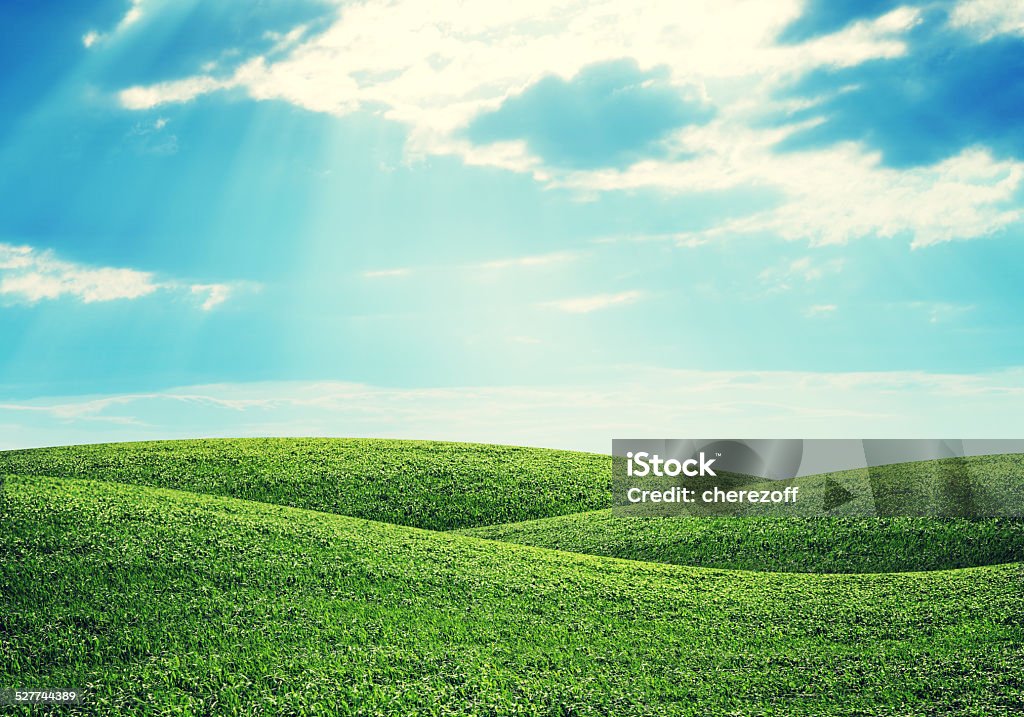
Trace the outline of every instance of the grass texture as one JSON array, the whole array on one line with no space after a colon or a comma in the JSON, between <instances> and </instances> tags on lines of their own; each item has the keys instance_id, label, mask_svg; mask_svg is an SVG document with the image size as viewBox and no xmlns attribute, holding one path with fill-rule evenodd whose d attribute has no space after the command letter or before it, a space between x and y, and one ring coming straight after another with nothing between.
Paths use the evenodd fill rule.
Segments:
<instances>
[{"instance_id":1,"label":"grass texture","mask_svg":"<svg viewBox=\"0 0 1024 717\"><path fill-rule=\"evenodd\" d=\"M202 443L181 444L185 458L176 470L172 444L158 444L163 467L117 468L126 455L141 456L137 446L76 449L0 455L6 477L0 499L0 687L42 685L87 688L90 697L78 714L391 715L1014 715L1024 703L1024 569L1019 562L934 572L843 574L751 572L629 560L516 544L232 497L223 475L249 475L248 491L260 493L254 474L260 443L216 442L216 467L201 469ZM351 479L352 456L339 459L349 472L320 464L312 499L348 507L354 485L365 495L375 489ZM301 459L282 460L286 443L273 443L276 464L297 467L295 475L263 474L274 483L261 493L288 503L303 502ZM409 446L420 475L456 475L444 443L431 463L429 443ZM984 542L952 520L946 528L926 527L923 540L965 545L963 555ZM598 512L531 523L564 523L562 534L599 532L608 515ZM727 518L678 520L677 535L705 526L702 542L723 541ZM467 514L437 509L413 514L446 516L445 524L489 523L472 503ZM189 492L143 484L170 481L181 465L194 466ZM585 496L608 491L598 471L571 479ZM820 527L797 527L786 547L810 550ZM416 507L441 503L435 496L381 487ZM752 519L737 519L737 545L753 547ZM530 481L527 469L506 464L500 468L515 486ZM562 510L563 503L530 504L513 515ZM1014 545L1016 532L986 538L994 562L1000 540ZM881 531L879 541L914 532L898 522ZM550 451L524 462L552 468ZM314 443L316 455L352 453L351 444L332 452ZM245 448L233 465L226 444ZM779 541L786 525L780 523L765 540ZM672 536L646 535L647 549ZM38 474L13 475L15 464ZM331 487L325 474L347 477Z\"/></svg>"},{"instance_id":2,"label":"grass texture","mask_svg":"<svg viewBox=\"0 0 1024 717\"><path fill-rule=\"evenodd\" d=\"M464 530L463 534L501 541L581 553L682 565L774 572L863 573L927 571L1024 561L1024 522L1013 519L968 520L911 517L881 518L822 517L818 518L724 518L702 517L626 518L613 516L611 509L539 520Z\"/></svg>"},{"instance_id":3,"label":"grass texture","mask_svg":"<svg viewBox=\"0 0 1024 717\"><path fill-rule=\"evenodd\" d=\"M540 518L606 507L610 504L610 457L576 452L474 444L363 439L225 439L107 444L0 452L0 474L49 475L97 479L241 498L436 530L442 530Z\"/></svg>"}]
</instances>

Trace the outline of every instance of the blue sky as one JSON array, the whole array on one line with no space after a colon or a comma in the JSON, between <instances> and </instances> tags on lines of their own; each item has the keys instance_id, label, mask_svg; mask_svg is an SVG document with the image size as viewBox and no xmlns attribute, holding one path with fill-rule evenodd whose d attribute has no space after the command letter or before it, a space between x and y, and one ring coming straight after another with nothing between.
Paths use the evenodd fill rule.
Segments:
<instances>
[{"instance_id":1,"label":"blue sky","mask_svg":"<svg viewBox=\"0 0 1024 717\"><path fill-rule=\"evenodd\" d=\"M83 441L211 435L382 435L495 441L606 450L613 435L898 436L1017 437L1023 427L1024 267L1024 9L1009 0L913 2L539 2L269 2L107 0L51 6L4 2L0 18L11 40L0 49L0 167L0 448Z\"/></svg>"}]
</instances>

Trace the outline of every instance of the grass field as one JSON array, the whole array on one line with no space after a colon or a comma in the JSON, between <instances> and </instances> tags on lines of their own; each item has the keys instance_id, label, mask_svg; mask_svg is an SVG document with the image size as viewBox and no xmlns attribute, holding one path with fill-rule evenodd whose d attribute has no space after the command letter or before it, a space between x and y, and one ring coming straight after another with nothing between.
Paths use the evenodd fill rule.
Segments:
<instances>
[{"instance_id":1,"label":"grass field","mask_svg":"<svg viewBox=\"0 0 1024 717\"><path fill-rule=\"evenodd\" d=\"M148 442L68 447L0 453L0 473L83 477L242 498L436 530L445 530L553 516L606 507L610 490L609 457L585 453L475 444L353 439L250 439Z\"/></svg>"},{"instance_id":2,"label":"grass field","mask_svg":"<svg viewBox=\"0 0 1024 717\"><path fill-rule=\"evenodd\" d=\"M723 518L701 517L654 518L622 518L613 516L611 509L531 521L463 530L463 534L503 541L581 553L683 565L774 572L853 573L927 571L1024 561L1024 521L1005 519L976 520L899 517L895 518Z\"/></svg>"},{"instance_id":3,"label":"grass field","mask_svg":"<svg viewBox=\"0 0 1024 717\"><path fill-rule=\"evenodd\" d=\"M635 520L633 536L596 507L609 500L605 458L558 452L422 443L281 440L138 444L0 454L0 475L6 475L0 511L0 687L41 685L90 688L85 714L620 715L870 714L875 715L1012 715L1024 704L1024 582L1018 526L1010 521L812 522L785 522L751 519ZM753 550L756 563L773 554L777 568L812 572L828 559L849 574L754 572L666 564L672 562L712 563ZM892 574L894 555L923 552L934 566L1001 563L953 570ZM460 480L496 483L464 502ZM852 560L839 548L863 540L874 541ZM384 471L373 471L373 451L393 454ZM496 527L486 497L503 517L526 522ZM535 496L530 486L534 471L549 496ZM415 523L463 530L443 532L408 526ZM484 466L486 478L473 475L467 466ZM628 554L629 560L583 553ZM556 543L559 550L519 542Z\"/></svg>"}]
</instances>

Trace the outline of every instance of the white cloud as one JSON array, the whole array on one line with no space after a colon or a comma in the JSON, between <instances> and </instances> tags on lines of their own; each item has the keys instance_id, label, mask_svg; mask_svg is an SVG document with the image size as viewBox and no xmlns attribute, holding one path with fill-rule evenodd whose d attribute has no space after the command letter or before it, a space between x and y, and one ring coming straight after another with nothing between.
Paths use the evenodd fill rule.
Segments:
<instances>
[{"instance_id":1,"label":"white cloud","mask_svg":"<svg viewBox=\"0 0 1024 717\"><path fill-rule=\"evenodd\" d=\"M778 154L770 146L780 137L724 123L689 133L690 144L705 149L697 159L679 162L665 161L640 162L624 170L578 173L561 181L562 185L588 190L655 188L686 192L743 187L768 187L781 190L786 198L778 207L744 218L724 222L710 230L692 234L695 239L770 232L791 240L805 240L815 245L838 244L866 236L894 237L906 234L915 248L947 241L985 237L1022 221L1021 210L1010 205L1024 184L1024 162L994 159L989 151L974 147L935 165L902 170L882 166L880 156L851 143L820 150Z\"/></svg>"},{"instance_id":2,"label":"white cloud","mask_svg":"<svg viewBox=\"0 0 1024 717\"><path fill-rule=\"evenodd\" d=\"M610 294L603 294L544 302L541 306L555 309L566 313L579 314L588 313L616 306L634 303L643 297L643 292L634 290Z\"/></svg>"},{"instance_id":3,"label":"white cloud","mask_svg":"<svg viewBox=\"0 0 1024 717\"><path fill-rule=\"evenodd\" d=\"M300 25L285 33L270 31L264 33L265 38L274 42L271 52L275 53L279 53L294 47L309 29L307 25Z\"/></svg>"},{"instance_id":4,"label":"white cloud","mask_svg":"<svg viewBox=\"0 0 1024 717\"><path fill-rule=\"evenodd\" d=\"M22 269L31 266L35 260L34 251L30 246L16 246L8 244L0 243L0 271L7 271L17 269Z\"/></svg>"},{"instance_id":5,"label":"white cloud","mask_svg":"<svg viewBox=\"0 0 1024 717\"><path fill-rule=\"evenodd\" d=\"M395 278L409 276L412 272L412 270L408 268L394 268L396 269L376 270L366 271L362 274L364 278L374 279L379 278Z\"/></svg>"},{"instance_id":6,"label":"white cloud","mask_svg":"<svg viewBox=\"0 0 1024 717\"><path fill-rule=\"evenodd\" d=\"M139 86L126 89L118 94L123 107L134 110L146 110L164 104L186 102L202 94L231 86L231 82L220 80L207 76L198 76L184 79L166 82L144 87Z\"/></svg>"},{"instance_id":7,"label":"white cloud","mask_svg":"<svg viewBox=\"0 0 1024 717\"><path fill-rule=\"evenodd\" d=\"M572 251L562 251L536 255L531 255L495 260L472 265L474 269L497 270L509 268L520 268L541 267L571 262L580 258L580 253Z\"/></svg>"},{"instance_id":8,"label":"white cloud","mask_svg":"<svg viewBox=\"0 0 1024 717\"><path fill-rule=\"evenodd\" d=\"M505 258L472 263L423 266L414 269L407 267L364 271L361 275L366 279L398 278L431 272L469 272L475 276L481 272L493 272L512 269L533 269L566 264L579 260L585 252L567 250L548 253Z\"/></svg>"},{"instance_id":9,"label":"white cloud","mask_svg":"<svg viewBox=\"0 0 1024 717\"><path fill-rule=\"evenodd\" d=\"M520 385L437 388L392 388L342 382L291 382L192 386L156 393L40 399L0 404L0 424L11 427L0 433L0 449L68 443L184 437L286 435L354 436L477 441L609 452L613 436L689 437L709 435L752 437L850 438L931 438L948 435L968 439L1020 438L1024 426L1019 404L1024 397L1024 367L982 374L947 374L912 371L838 373L670 370L628 365L607 376L604 382L553 386Z\"/></svg>"},{"instance_id":10,"label":"white cloud","mask_svg":"<svg viewBox=\"0 0 1024 717\"><path fill-rule=\"evenodd\" d=\"M817 304L811 306L805 311L805 315L810 318L817 318L834 315L838 308L836 304Z\"/></svg>"},{"instance_id":11,"label":"white cloud","mask_svg":"<svg viewBox=\"0 0 1024 717\"><path fill-rule=\"evenodd\" d=\"M677 83L688 86L710 80L784 75L819 66L855 64L871 58L896 56L906 51L900 35L917 20L914 12L900 9L875 22L863 22L833 36L794 46L776 46L773 37L800 12L797 0L769 3L752 0L679 2L664 0L637 5L624 0L584 3L577 0L532 0L498 7L490 0L429 2L372 0L361 4L344 6L332 28L298 45L283 59L252 58L227 79L200 76L122 91L121 100L126 107L140 109L187 100L227 87L242 87L253 99L281 99L313 111L342 115L367 107L384 107L384 116L410 126L409 152L416 154L460 154L469 164L490 164L525 172L539 169L520 141L477 148L454 134L478 113L497 106L507 97L552 72L568 79L587 65L631 56L644 68L666 65Z\"/></svg>"},{"instance_id":12,"label":"white cloud","mask_svg":"<svg viewBox=\"0 0 1024 717\"><path fill-rule=\"evenodd\" d=\"M906 52L905 33L920 22L920 11L901 7L877 19L857 22L837 33L794 45L775 44L777 33L802 12L800 0L765 3L760 0L657 0L640 4L622 0L532 0L500 4L484 0L373 0L341 7L335 24L308 39L300 30L282 35L282 51L249 59L227 78L204 75L122 90L120 100L127 109L147 109L235 87L257 100L283 100L314 112L342 115L365 109L409 126L407 152L411 158L452 153L467 163L529 173L539 182L592 194L609 190L649 188L674 192L703 192L716 189L757 188L775 190L784 198L777 209L717 228L718 234L771 232L817 244L838 243L873 234L888 237L906 234L915 246L985 236L1020 221L1020 212L1002 207L1021 188L1022 163L995 160L984 149L969 149L939 165L904 171L883 167L879 155L852 143L812 152L778 154L773 146L795 128L753 129L766 111L781 107L772 92L784 82L815 68L854 65L871 59L899 57ZM685 129L672 138L675 159L638 162L626 169L569 172L546 166L521 140L476 146L460 133L470 120L551 73L567 79L593 63L633 57L643 69L665 66L678 87L716 88L717 119L708 126ZM696 244L714 233L680 240Z\"/></svg>"},{"instance_id":13,"label":"white cloud","mask_svg":"<svg viewBox=\"0 0 1024 717\"><path fill-rule=\"evenodd\" d=\"M227 300L232 293L232 287L226 284L195 284L190 286L190 290L191 294L204 298L200 308L205 311L209 311Z\"/></svg>"},{"instance_id":14,"label":"white cloud","mask_svg":"<svg viewBox=\"0 0 1024 717\"><path fill-rule=\"evenodd\" d=\"M314 111L344 114L365 106L386 105L388 117L414 125L421 141L439 132L444 136L477 113L551 72L567 78L589 64L632 56L643 66L668 65L679 82L694 78L733 78L765 73L786 73L824 65L851 65L873 58L897 56L906 50L900 35L917 22L917 12L900 8L876 21L858 23L833 36L790 47L773 44L777 32L800 13L798 0L770 3L751 0L678 2L660 0L639 5L622 0L585 3L578 0L530 0L499 7L488 0L439 0L428 5L410 0L373 0L343 7L333 27L297 47L291 55L273 63L257 56L234 75L229 84L245 87L255 99L281 98ZM199 82L185 98L178 90L160 98L161 102L178 102L218 88ZM433 137L446 145L452 140Z\"/></svg>"},{"instance_id":15,"label":"white cloud","mask_svg":"<svg viewBox=\"0 0 1024 717\"><path fill-rule=\"evenodd\" d=\"M955 320L961 317L974 309L974 305L968 305L945 302L921 301L915 301L908 304L911 309L921 312L926 316L929 323L933 324L937 324Z\"/></svg>"},{"instance_id":16,"label":"white cloud","mask_svg":"<svg viewBox=\"0 0 1024 717\"><path fill-rule=\"evenodd\" d=\"M142 0L133 0L133 5L126 13L118 25L118 29L126 28L138 22L142 17Z\"/></svg>"},{"instance_id":17,"label":"white cloud","mask_svg":"<svg viewBox=\"0 0 1024 717\"><path fill-rule=\"evenodd\" d=\"M1017 0L962 0L954 6L948 21L952 27L966 29L978 36L983 41L1001 34L1011 34L1024 35L1024 5Z\"/></svg>"},{"instance_id":18,"label":"white cloud","mask_svg":"<svg viewBox=\"0 0 1024 717\"><path fill-rule=\"evenodd\" d=\"M784 291L792 288L795 282L815 282L826 276L838 273L843 269L844 259L835 259L827 261L817 261L814 257L806 256L785 263L781 265L764 269L758 276L763 283L771 284L776 291Z\"/></svg>"},{"instance_id":19,"label":"white cloud","mask_svg":"<svg viewBox=\"0 0 1024 717\"><path fill-rule=\"evenodd\" d=\"M131 0L130 6L114 28L109 34L100 32L93 30L88 31L82 38L83 45L87 48L91 48L99 42L106 40L108 36L116 34L138 23L143 18L143 5L145 0Z\"/></svg>"},{"instance_id":20,"label":"white cloud","mask_svg":"<svg viewBox=\"0 0 1024 717\"><path fill-rule=\"evenodd\" d=\"M710 239L705 236L703 232L684 232L651 233L647 234L630 234L606 236L591 240L596 244L612 244L621 242L644 243L652 243L659 242L671 243L680 248L696 248L708 244Z\"/></svg>"},{"instance_id":21,"label":"white cloud","mask_svg":"<svg viewBox=\"0 0 1024 717\"><path fill-rule=\"evenodd\" d=\"M30 303L67 298L87 303L137 299L162 291L176 291L182 287L178 282L157 280L154 273L125 268L94 267L58 259L51 251L40 251L32 247L0 243L0 296L10 301ZM203 309L208 310L221 303L228 297L230 286L223 284L191 285L191 293L205 295Z\"/></svg>"},{"instance_id":22,"label":"white cloud","mask_svg":"<svg viewBox=\"0 0 1024 717\"><path fill-rule=\"evenodd\" d=\"M160 287L150 272L116 268L94 268L59 260L48 252L38 252L30 247L0 244L0 295L33 303L45 299L55 299L67 296L89 303L123 299L136 299L157 291Z\"/></svg>"}]
</instances>

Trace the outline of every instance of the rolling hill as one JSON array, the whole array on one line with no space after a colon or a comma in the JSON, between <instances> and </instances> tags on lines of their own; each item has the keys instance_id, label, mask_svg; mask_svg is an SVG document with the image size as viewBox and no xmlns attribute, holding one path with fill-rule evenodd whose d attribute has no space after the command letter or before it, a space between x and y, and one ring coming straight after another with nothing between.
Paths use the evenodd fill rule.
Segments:
<instances>
[{"instance_id":1,"label":"rolling hill","mask_svg":"<svg viewBox=\"0 0 1024 717\"><path fill-rule=\"evenodd\" d=\"M90 695L80 714L605 715L858 714L899 715L1013 715L1024 701L1024 569L1019 562L931 572L851 574L774 573L695 567L528 546L464 534L494 523L478 498L463 505L432 493L439 481L460 496L454 457L475 448L409 444L422 493L379 484L402 480L399 468L372 481L369 470L351 471L358 443L266 441L111 446L0 454L0 687L34 685L85 687ZM515 511L506 490L493 490L504 515L548 518L506 527L522 536L524 526L567 521L566 534L608 530L603 512L553 517L607 499L607 484L599 469L565 478L573 488L530 503L530 465L555 474L601 463L596 457L480 447L507 457L491 466L488 480L526 488ZM401 514L464 529L444 532L342 513L342 509L381 516ZM958 529L925 531L922 539L974 545L979 538ZM990 559L1004 539L1012 556L1019 535L1011 530L987 538ZM753 547L752 519L738 519L737 546ZM795 552L815 540L804 526L781 547ZM397 505L357 505L358 498L377 494L403 501ZM672 521L680 534L698 527L695 520ZM725 522L702 540L725 541ZM639 543L651 551L661 538L650 532ZM286 505L305 502L335 508L330 512ZM786 526L778 524L762 540L778 540ZM883 535L907 533L911 527L894 524ZM303 449L320 461L306 472ZM246 500L240 492L263 495L263 501ZM392 458L405 445L389 441Z\"/></svg>"},{"instance_id":2,"label":"rolling hill","mask_svg":"<svg viewBox=\"0 0 1024 717\"><path fill-rule=\"evenodd\" d=\"M277 439L168 441L94 445L0 452L0 473L90 478L227 496L329 512L421 528L444 530L545 517L607 507L610 493L609 457L594 454L478 444L362 439Z\"/></svg>"}]
</instances>

